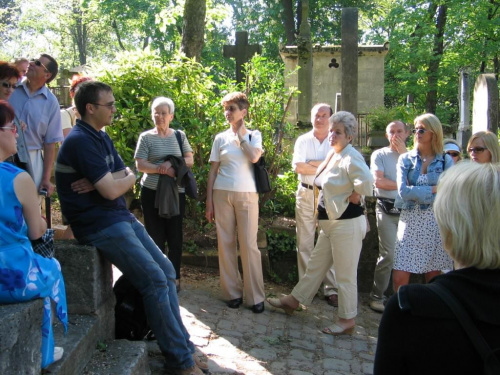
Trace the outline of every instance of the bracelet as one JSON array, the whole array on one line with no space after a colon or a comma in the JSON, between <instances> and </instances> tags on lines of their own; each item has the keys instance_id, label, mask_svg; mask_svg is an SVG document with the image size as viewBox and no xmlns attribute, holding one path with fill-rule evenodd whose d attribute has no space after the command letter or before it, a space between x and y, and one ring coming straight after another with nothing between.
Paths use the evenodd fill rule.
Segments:
<instances>
[{"instance_id":1,"label":"bracelet","mask_svg":"<svg viewBox=\"0 0 500 375\"><path fill-rule=\"evenodd\" d=\"M244 143L247 143L247 141L243 139L243 140L240 141L240 146L243 146Z\"/></svg>"}]
</instances>

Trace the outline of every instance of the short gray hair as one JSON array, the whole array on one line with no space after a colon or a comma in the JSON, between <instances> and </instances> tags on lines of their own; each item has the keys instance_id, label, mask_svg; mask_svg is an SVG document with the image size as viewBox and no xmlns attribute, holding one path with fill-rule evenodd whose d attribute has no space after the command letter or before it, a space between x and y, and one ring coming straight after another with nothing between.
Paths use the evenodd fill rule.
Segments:
<instances>
[{"instance_id":1,"label":"short gray hair","mask_svg":"<svg viewBox=\"0 0 500 375\"><path fill-rule=\"evenodd\" d=\"M344 125L345 135L354 139L357 132L358 125L357 121L355 117L352 113L345 111L339 111L332 115L329 120L330 128L336 123L340 123Z\"/></svg>"},{"instance_id":2,"label":"short gray hair","mask_svg":"<svg viewBox=\"0 0 500 375\"><path fill-rule=\"evenodd\" d=\"M169 113L173 115L175 108L174 102L169 98L165 97L158 97L153 100L153 102L151 106L152 116L154 113L154 111L157 107L162 106L167 106L169 110Z\"/></svg>"}]
</instances>

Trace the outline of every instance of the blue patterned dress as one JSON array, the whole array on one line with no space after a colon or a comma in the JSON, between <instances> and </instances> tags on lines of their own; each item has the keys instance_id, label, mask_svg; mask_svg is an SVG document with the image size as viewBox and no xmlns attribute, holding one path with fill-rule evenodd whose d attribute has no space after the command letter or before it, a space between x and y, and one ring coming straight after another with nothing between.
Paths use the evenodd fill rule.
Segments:
<instances>
[{"instance_id":1,"label":"blue patterned dress","mask_svg":"<svg viewBox=\"0 0 500 375\"><path fill-rule=\"evenodd\" d=\"M51 320L51 300L55 303L57 316L67 331L67 311L65 287L60 265L56 259L45 258L33 252L32 247L27 235L27 226L24 219L21 205L14 191L14 179L22 170L10 164L2 162L0 166L0 303L17 303L40 298L44 298L44 306L42 326L42 369L53 363L54 341Z\"/></svg>"}]
</instances>

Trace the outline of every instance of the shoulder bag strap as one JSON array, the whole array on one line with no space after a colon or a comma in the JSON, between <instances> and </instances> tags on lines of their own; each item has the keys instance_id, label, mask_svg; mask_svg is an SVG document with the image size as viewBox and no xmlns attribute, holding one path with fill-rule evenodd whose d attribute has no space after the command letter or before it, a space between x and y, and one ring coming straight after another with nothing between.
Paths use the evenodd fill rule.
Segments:
<instances>
[{"instance_id":1,"label":"shoulder bag strap","mask_svg":"<svg viewBox=\"0 0 500 375\"><path fill-rule=\"evenodd\" d=\"M181 153L181 157L183 157L183 149L182 144L181 133L179 131L175 130L174 129L174 133L177 139Z\"/></svg>"},{"instance_id":2,"label":"shoulder bag strap","mask_svg":"<svg viewBox=\"0 0 500 375\"><path fill-rule=\"evenodd\" d=\"M472 322L470 316L459 302L446 287L436 283L433 283L428 285L432 291L438 295L448 306L454 314L461 325L469 337L477 351L480 355L485 363L489 360L492 365L494 365L496 370L500 373L500 364L496 357L492 355L494 352L485 340L477 328Z\"/></svg>"}]
</instances>

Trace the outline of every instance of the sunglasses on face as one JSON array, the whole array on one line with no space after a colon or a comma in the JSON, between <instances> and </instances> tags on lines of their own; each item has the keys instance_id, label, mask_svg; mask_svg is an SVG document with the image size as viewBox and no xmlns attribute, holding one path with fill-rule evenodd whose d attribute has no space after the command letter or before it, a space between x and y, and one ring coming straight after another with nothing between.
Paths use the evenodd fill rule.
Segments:
<instances>
[{"instance_id":1,"label":"sunglasses on face","mask_svg":"<svg viewBox=\"0 0 500 375\"><path fill-rule=\"evenodd\" d=\"M417 129L413 129L412 132L413 134L417 134L417 133L422 135L423 134L429 130L426 129L421 128Z\"/></svg>"},{"instance_id":2,"label":"sunglasses on face","mask_svg":"<svg viewBox=\"0 0 500 375\"><path fill-rule=\"evenodd\" d=\"M468 150L469 154L475 153L478 154L483 152L488 149L484 147L476 147L474 148L469 148Z\"/></svg>"},{"instance_id":3,"label":"sunglasses on face","mask_svg":"<svg viewBox=\"0 0 500 375\"><path fill-rule=\"evenodd\" d=\"M450 151L446 153L452 157L458 157L460 154L457 152Z\"/></svg>"},{"instance_id":4,"label":"sunglasses on face","mask_svg":"<svg viewBox=\"0 0 500 375\"><path fill-rule=\"evenodd\" d=\"M5 88L10 89L10 88L15 89L16 85L17 84L11 84L6 82L2 82L1 85L1 86Z\"/></svg>"},{"instance_id":5,"label":"sunglasses on face","mask_svg":"<svg viewBox=\"0 0 500 375\"><path fill-rule=\"evenodd\" d=\"M49 71L47 67L38 59L32 59L31 62L33 62L36 66L40 67L41 65L47 72Z\"/></svg>"}]
</instances>

